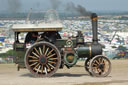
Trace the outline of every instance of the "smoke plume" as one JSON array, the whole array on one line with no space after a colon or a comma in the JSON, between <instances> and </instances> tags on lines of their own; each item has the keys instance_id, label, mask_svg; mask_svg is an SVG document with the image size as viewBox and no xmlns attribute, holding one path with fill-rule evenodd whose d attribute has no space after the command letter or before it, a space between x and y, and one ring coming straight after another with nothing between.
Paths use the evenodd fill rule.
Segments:
<instances>
[{"instance_id":1,"label":"smoke plume","mask_svg":"<svg viewBox=\"0 0 128 85\"><path fill-rule=\"evenodd\" d=\"M65 10L73 13L76 13L83 16L90 16L91 14L91 12L87 11L83 6L79 5L76 6L73 2L69 2L71 3L67 3Z\"/></svg>"},{"instance_id":2,"label":"smoke plume","mask_svg":"<svg viewBox=\"0 0 128 85\"><path fill-rule=\"evenodd\" d=\"M6 1L8 2L8 11L12 13L16 13L16 12L20 11L21 5L21 4L20 0L10 0Z\"/></svg>"}]
</instances>

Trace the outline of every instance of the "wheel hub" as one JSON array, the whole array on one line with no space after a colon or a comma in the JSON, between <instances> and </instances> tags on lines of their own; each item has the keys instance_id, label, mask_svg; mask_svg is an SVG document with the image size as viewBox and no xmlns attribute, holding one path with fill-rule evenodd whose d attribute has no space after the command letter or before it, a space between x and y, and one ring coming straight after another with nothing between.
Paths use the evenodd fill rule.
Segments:
<instances>
[{"instance_id":1,"label":"wheel hub","mask_svg":"<svg viewBox=\"0 0 128 85\"><path fill-rule=\"evenodd\" d=\"M100 64L99 67L101 70L102 72L104 68L104 64Z\"/></svg>"},{"instance_id":2,"label":"wheel hub","mask_svg":"<svg viewBox=\"0 0 128 85\"><path fill-rule=\"evenodd\" d=\"M42 56L40 59L40 63L45 64L47 63L47 60L45 56Z\"/></svg>"}]
</instances>

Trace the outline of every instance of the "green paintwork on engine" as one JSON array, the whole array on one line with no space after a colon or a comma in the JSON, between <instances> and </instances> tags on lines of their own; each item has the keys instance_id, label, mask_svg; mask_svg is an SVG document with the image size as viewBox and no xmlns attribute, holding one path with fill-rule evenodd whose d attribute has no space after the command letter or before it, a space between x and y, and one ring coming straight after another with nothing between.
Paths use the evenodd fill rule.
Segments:
<instances>
[{"instance_id":1,"label":"green paintwork on engine","mask_svg":"<svg viewBox=\"0 0 128 85\"><path fill-rule=\"evenodd\" d=\"M89 45L86 44L86 45L78 47L77 48L76 53L77 51L77 55L79 56L79 58L85 57L89 57L90 56L90 52Z\"/></svg>"},{"instance_id":2,"label":"green paintwork on engine","mask_svg":"<svg viewBox=\"0 0 128 85\"><path fill-rule=\"evenodd\" d=\"M69 62L73 62L74 58L74 55L70 54L66 54L68 55L66 57Z\"/></svg>"},{"instance_id":3,"label":"green paintwork on engine","mask_svg":"<svg viewBox=\"0 0 128 85\"><path fill-rule=\"evenodd\" d=\"M64 57L64 61L67 66L71 67L76 64L77 60L78 60L77 57L76 53L66 53Z\"/></svg>"},{"instance_id":4,"label":"green paintwork on engine","mask_svg":"<svg viewBox=\"0 0 128 85\"><path fill-rule=\"evenodd\" d=\"M15 59L14 60L16 61L13 61L21 67L25 67L25 64L24 59L27 48L26 50L24 43L14 43L15 47L14 45L15 49L17 55ZM57 40L55 44L57 47L62 47L60 48L67 46L66 41L67 43L67 39L61 39ZM71 39L72 43L73 41L72 47L75 47L76 45L76 39ZM69 61L71 61L70 59ZM74 59L73 58L73 60L74 60Z\"/></svg>"},{"instance_id":5,"label":"green paintwork on engine","mask_svg":"<svg viewBox=\"0 0 128 85\"><path fill-rule=\"evenodd\" d=\"M26 52L25 50L23 51L16 51L16 58L14 59L15 61L14 60L15 63L20 65L20 67L25 67L24 61L24 57Z\"/></svg>"},{"instance_id":6,"label":"green paintwork on engine","mask_svg":"<svg viewBox=\"0 0 128 85\"><path fill-rule=\"evenodd\" d=\"M24 44L16 44L16 48L23 48L24 46Z\"/></svg>"},{"instance_id":7,"label":"green paintwork on engine","mask_svg":"<svg viewBox=\"0 0 128 85\"><path fill-rule=\"evenodd\" d=\"M65 39L58 39L55 44L57 47L63 47L67 46L67 43L65 43L69 40ZM73 43L72 47L75 47L76 45L76 39L71 39L71 40Z\"/></svg>"},{"instance_id":8,"label":"green paintwork on engine","mask_svg":"<svg viewBox=\"0 0 128 85\"><path fill-rule=\"evenodd\" d=\"M14 62L20 66L21 67L25 67L24 58L27 48L26 50L24 43L14 43L14 51L16 51L16 57L14 58Z\"/></svg>"}]
</instances>

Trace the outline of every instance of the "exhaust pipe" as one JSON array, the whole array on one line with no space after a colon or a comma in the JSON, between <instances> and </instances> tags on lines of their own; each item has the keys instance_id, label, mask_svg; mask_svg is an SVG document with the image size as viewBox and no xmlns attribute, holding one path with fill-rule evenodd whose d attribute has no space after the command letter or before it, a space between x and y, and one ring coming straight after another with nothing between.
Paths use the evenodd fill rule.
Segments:
<instances>
[{"instance_id":1,"label":"exhaust pipe","mask_svg":"<svg viewBox=\"0 0 128 85\"><path fill-rule=\"evenodd\" d=\"M97 44L98 42L98 28L97 30L98 26L98 22L97 24L98 20L98 18L96 13L92 13L91 16L92 23L92 27L93 39L92 40L94 44Z\"/></svg>"},{"instance_id":2,"label":"exhaust pipe","mask_svg":"<svg viewBox=\"0 0 128 85\"><path fill-rule=\"evenodd\" d=\"M86 42L84 46L82 45L83 46L78 46L77 49L77 53L79 58L84 58L82 57L88 56L88 58L91 58L97 55L102 55L102 46L99 42L98 44L98 18L96 13L92 13L91 15L92 25L92 30L93 36L92 43L91 44L87 42L87 44Z\"/></svg>"}]
</instances>

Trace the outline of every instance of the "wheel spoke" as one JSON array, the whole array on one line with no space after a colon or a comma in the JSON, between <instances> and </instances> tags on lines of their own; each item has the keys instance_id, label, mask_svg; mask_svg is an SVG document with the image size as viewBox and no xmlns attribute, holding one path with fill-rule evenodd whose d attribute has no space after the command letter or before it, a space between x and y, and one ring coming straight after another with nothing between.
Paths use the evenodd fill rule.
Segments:
<instances>
[{"instance_id":1,"label":"wheel spoke","mask_svg":"<svg viewBox=\"0 0 128 85\"><path fill-rule=\"evenodd\" d=\"M55 50L53 49L46 55L48 56Z\"/></svg>"},{"instance_id":2,"label":"wheel spoke","mask_svg":"<svg viewBox=\"0 0 128 85\"><path fill-rule=\"evenodd\" d=\"M97 67L98 67L98 65L94 63L93 65Z\"/></svg>"},{"instance_id":3,"label":"wheel spoke","mask_svg":"<svg viewBox=\"0 0 128 85\"><path fill-rule=\"evenodd\" d=\"M92 68L99 68L97 66L93 66Z\"/></svg>"},{"instance_id":4,"label":"wheel spoke","mask_svg":"<svg viewBox=\"0 0 128 85\"><path fill-rule=\"evenodd\" d=\"M93 69L97 69L97 67L92 67Z\"/></svg>"},{"instance_id":5,"label":"wheel spoke","mask_svg":"<svg viewBox=\"0 0 128 85\"><path fill-rule=\"evenodd\" d=\"M56 55L55 53L51 55L46 58L50 58Z\"/></svg>"},{"instance_id":6,"label":"wheel spoke","mask_svg":"<svg viewBox=\"0 0 128 85\"><path fill-rule=\"evenodd\" d=\"M49 71L51 71L50 67L46 64L46 68L47 67Z\"/></svg>"},{"instance_id":7,"label":"wheel spoke","mask_svg":"<svg viewBox=\"0 0 128 85\"><path fill-rule=\"evenodd\" d=\"M41 48L39 46L40 54L43 55Z\"/></svg>"},{"instance_id":8,"label":"wheel spoke","mask_svg":"<svg viewBox=\"0 0 128 85\"><path fill-rule=\"evenodd\" d=\"M33 69L35 70L39 65L39 62Z\"/></svg>"},{"instance_id":9,"label":"wheel spoke","mask_svg":"<svg viewBox=\"0 0 128 85\"><path fill-rule=\"evenodd\" d=\"M40 60L29 60L29 62L38 62Z\"/></svg>"},{"instance_id":10,"label":"wheel spoke","mask_svg":"<svg viewBox=\"0 0 128 85\"><path fill-rule=\"evenodd\" d=\"M48 47L45 53L45 57L46 56L49 49Z\"/></svg>"},{"instance_id":11,"label":"wheel spoke","mask_svg":"<svg viewBox=\"0 0 128 85\"><path fill-rule=\"evenodd\" d=\"M103 58L102 63L103 64L105 64L105 60Z\"/></svg>"},{"instance_id":12,"label":"wheel spoke","mask_svg":"<svg viewBox=\"0 0 128 85\"><path fill-rule=\"evenodd\" d=\"M49 63L56 64L56 62L50 61L48 61Z\"/></svg>"},{"instance_id":13,"label":"wheel spoke","mask_svg":"<svg viewBox=\"0 0 128 85\"><path fill-rule=\"evenodd\" d=\"M27 56L34 59L39 59L37 57L33 56Z\"/></svg>"},{"instance_id":14,"label":"wheel spoke","mask_svg":"<svg viewBox=\"0 0 128 85\"><path fill-rule=\"evenodd\" d=\"M39 56L40 54L36 48L34 48L35 50L38 54Z\"/></svg>"},{"instance_id":15,"label":"wheel spoke","mask_svg":"<svg viewBox=\"0 0 128 85\"><path fill-rule=\"evenodd\" d=\"M57 60L57 58L50 58L47 60Z\"/></svg>"},{"instance_id":16,"label":"wheel spoke","mask_svg":"<svg viewBox=\"0 0 128 85\"><path fill-rule=\"evenodd\" d=\"M92 67L92 70L96 72L97 71L97 67Z\"/></svg>"},{"instance_id":17,"label":"wheel spoke","mask_svg":"<svg viewBox=\"0 0 128 85\"><path fill-rule=\"evenodd\" d=\"M33 54L37 57L39 57L36 53L32 52L32 54Z\"/></svg>"},{"instance_id":18,"label":"wheel spoke","mask_svg":"<svg viewBox=\"0 0 128 85\"><path fill-rule=\"evenodd\" d=\"M101 63L101 58L98 59L99 63L100 65Z\"/></svg>"},{"instance_id":19,"label":"wheel spoke","mask_svg":"<svg viewBox=\"0 0 128 85\"><path fill-rule=\"evenodd\" d=\"M42 66L39 65L38 69L36 69L37 72L35 73L41 72L40 67Z\"/></svg>"},{"instance_id":20,"label":"wheel spoke","mask_svg":"<svg viewBox=\"0 0 128 85\"><path fill-rule=\"evenodd\" d=\"M43 45L43 55L45 51L45 45Z\"/></svg>"},{"instance_id":21,"label":"wheel spoke","mask_svg":"<svg viewBox=\"0 0 128 85\"><path fill-rule=\"evenodd\" d=\"M99 63L96 59L95 61L99 66Z\"/></svg>"},{"instance_id":22,"label":"wheel spoke","mask_svg":"<svg viewBox=\"0 0 128 85\"><path fill-rule=\"evenodd\" d=\"M32 64L31 63L30 67L36 65L38 63L36 62Z\"/></svg>"},{"instance_id":23,"label":"wheel spoke","mask_svg":"<svg viewBox=\"0 0 128 85\"><path fill-rule=\"evenodd\" d=\"M100 58L100 64L102 64L102 62L103 58Z\"/></svg>"},{"instance_id":24,"label":"wheel spoke","mask_svg":"<svg viewBox=\"0 0 128 85\"><path fill-rule=\"evenodd\" d=\"M49 63L47 64L53 68L56 68L51 64Z\"/></svg>"},{"instance_id":25,"label":"wheel spoke","mask_svg":"<svg viewBox=\"0 0 128 85\"><path fill-rule=\"evenodd\" d=\"M104 60L105 59L101 58L100 64L103 64Z\"/></svg>"},{"instance_id":26,"label":"wheel spoke","mask_svg":"<svg viewBox=\"0 0 128 85\"><path fill-rule=\"evenodd\" d=\"M93 71L95 71L95 73L99 72L98 73L100 72L98 67L92 67Z\"/></svg>"}]
</instances>

